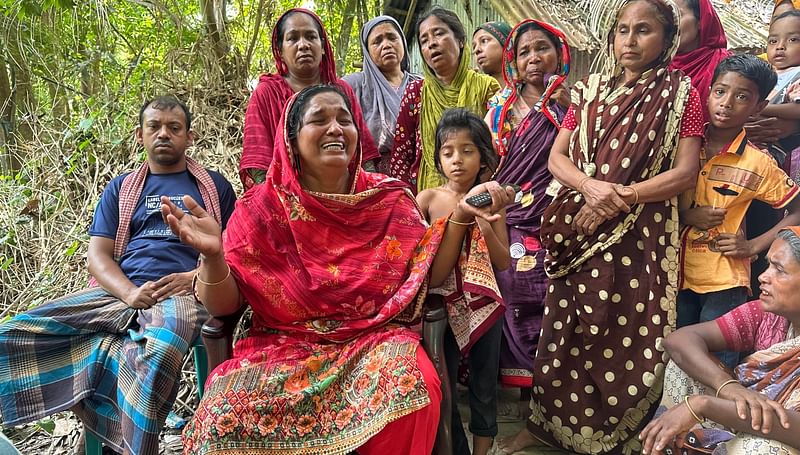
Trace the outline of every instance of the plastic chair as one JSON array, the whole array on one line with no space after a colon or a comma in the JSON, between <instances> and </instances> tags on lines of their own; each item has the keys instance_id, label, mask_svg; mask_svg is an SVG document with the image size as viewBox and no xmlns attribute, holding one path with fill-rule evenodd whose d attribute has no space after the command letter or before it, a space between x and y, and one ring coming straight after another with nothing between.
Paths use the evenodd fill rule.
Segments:
<instances>
[{"instance_id":1,"label":"plastic chair","mask_svg":"<svg viewBox=\"0 0 800 455\"><path fill-rule=\"evenodd\" d=\"M197 378L197 390L198 398L202 398L204 390L205 383L209 373L208 360L206 349L201 336L198 336L192 346ZM98 438L91 432L84 430L85 438L85 455L102 455L102 444Z\"/></svg>"}]
</instances>

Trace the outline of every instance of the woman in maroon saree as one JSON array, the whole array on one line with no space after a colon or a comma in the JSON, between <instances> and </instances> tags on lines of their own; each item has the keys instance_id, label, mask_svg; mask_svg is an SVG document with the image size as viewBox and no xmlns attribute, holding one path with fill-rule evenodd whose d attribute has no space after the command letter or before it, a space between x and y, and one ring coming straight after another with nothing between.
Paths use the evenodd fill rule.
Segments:
<instances>
[{"instance_id":1,"label":"woman in maroon saree","mask_svg":"<svg viewBox=\"0 0 800 455\"><path fill-rule=\"evenodd\" d=\"M271 46L277 72L261 75L259 82L250 99L245 116L243 146L239 174L245 190L264 181L273 156L273 152L279 132L279 121L287 100L294 94L306 87L316 84L335 84L348 96L353 107L354 120L362 132L360 138L365 164L379 159L380 155L363 117L359 102L349 85L337 77L332 47L320 18L309 9L293 8L282 14L272 31ZM298 39L301 34L304 39Z\"/></svg>"},{"instance_id":2,"label":"woman in maroon saree","mask_svg":"<svg viewBox=\"0 0 800 455\"><path fill-rule=\"evenodd\" d=\"M333 86L310 86L288 101L281 125L281 134L265 184L254 187L241 198L222 238L217 224L191 200L186 201L191 217L164 199L162 212L181 240L199 250L202 258L195 281L196 296L213 316L232 314L246 302L254 310L250 334L236 344L233 356L210 374L203 400L183 433L184 454L226 453L345 454L357 448L361 455L392 453L410 455L431 452L436 433L441 395L437 374L410 326L418 320L427 285L440 286L458 259L462 241L475 216L491 217L513 197L492 181L478 186L466 196L489 190L495 202L490 209L474 209L462 200L448 219L441 219L428 228L409 189L402 182L362 170L357 131L345 95Z\"/></svg>"},{"instance_id":3,"label":"woman in maroon saree","mask_svg":"<svg viewBox=\"0 0 800 455\"><path fill-rule=\"evenodd\" d=\"M546 166L550 151L569 103L568 92L562 88L559 92L563 106L557 102L558 96L552 96L569 73L569 48L562 33L548 24L530 19L521 22L511 31L503 53L503 68L506 88L492 99L486 119L495 139L495 145L501 159L495 178L498 182L518 184L524 192L522 201L507 208L507 222L512 262L510 269L495 273L506 307L500 362L500 380L504 385L524 388L523 398L527 401L532 381L533 360L538 342L547 283L544 267L545 252L541 245L539 231L542 214L553 198L545 193L553 178ZM555 76L554 82L546 88L544 78L550 75Z\"/></svg>"}]
</instances>

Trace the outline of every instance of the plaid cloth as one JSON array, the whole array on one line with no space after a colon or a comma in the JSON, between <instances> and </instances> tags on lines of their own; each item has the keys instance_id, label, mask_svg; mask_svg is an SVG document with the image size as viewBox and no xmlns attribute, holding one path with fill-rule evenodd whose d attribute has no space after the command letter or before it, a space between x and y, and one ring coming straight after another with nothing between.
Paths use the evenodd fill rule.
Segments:
<instances>
[{"instance_id":1,"label":"plaid cloth","mask_svg":"<svg viewBox=\"0 0 800 455\"><path fill-rule=\"evenodd\" d=\"M0 325L0 409L4 425L16 425L38 420L53 413L70 409L84 422L86 428L120 453L126 450L133 455L158 453L158 436L178 391L182 362L207 315L203 307L189 297L173 297L144 310L136 310L99 288L90 288L41 305Z\"/></svg>"}]
</instances>

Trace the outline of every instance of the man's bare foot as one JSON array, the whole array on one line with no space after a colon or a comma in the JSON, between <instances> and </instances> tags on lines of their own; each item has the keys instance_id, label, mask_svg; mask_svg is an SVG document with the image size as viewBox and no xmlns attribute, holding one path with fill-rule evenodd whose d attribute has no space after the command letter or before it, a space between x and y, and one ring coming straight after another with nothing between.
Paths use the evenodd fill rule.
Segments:
<instances>
[{"instance_id":1,"label":"man's bare foot","mask_svg":"<svg viewBox=\"0 0 800 455\"><path fill-rule=\"evenodd\" d=\"M498 446L500 453L509 455L520 451L528 447L536 445L542 445L542 443L526 429L524 428L515 435L505 438L498 439Z\"/></svg>"}]
</instances>

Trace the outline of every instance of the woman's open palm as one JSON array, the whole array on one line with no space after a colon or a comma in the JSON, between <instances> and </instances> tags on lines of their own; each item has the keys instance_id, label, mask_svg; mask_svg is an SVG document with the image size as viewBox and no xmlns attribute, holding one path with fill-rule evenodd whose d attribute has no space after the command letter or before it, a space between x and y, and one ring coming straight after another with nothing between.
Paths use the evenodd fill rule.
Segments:
<instances>
[{"instance_id":1,"label":"woman's open palm","mask_svg":"<svg viewBox=\"0 0 800 455\"><path fill-rule=\"evenodd\" d=\"M174 233L180 238L181 242L192 247L204 256L212 256L222 253L221 229L217 221L204 210L191 196L185 195L183 199L184 204L190 213L186 213L169 200L169 198L162 196L161 201L161 209L162 215Z\"/></svg>"}]
</instances>

